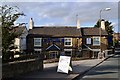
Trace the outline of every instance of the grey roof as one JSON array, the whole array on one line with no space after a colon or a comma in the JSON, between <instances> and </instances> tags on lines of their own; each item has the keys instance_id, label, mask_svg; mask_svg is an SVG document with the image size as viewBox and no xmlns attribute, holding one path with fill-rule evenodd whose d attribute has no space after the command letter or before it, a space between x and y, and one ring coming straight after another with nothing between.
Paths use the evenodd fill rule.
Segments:
<instances>
[{"instance_id":1,"label":"grey roof","mask_svg":"<svg viewBox=\"0 0 120 80\"><path fill-rule=\"evenodd\" d=\"M81 28L82 32L82 35L86 35L91 36L89 35L94 36L100 35L100 28L90 27L86 27L88 28ZM105 30L101 30L101 35L106 35L107 36L108 35L106 31Z\"/></svg>"},{"instance_id":2,"label":"grey roof","mask_svg":"<svg viewBox=\"0 0 120 80\"><path fill-rule=\"evenodd\" d=\"M22 34L25 29L25 26L20 26L22 27L15 27L15 33L19 34L20 36Z\"/></svg>"},{"instance_id":3,"label":"grey roof","mask_svg":"<svg viewBox=\"0 0 120 80\"><path fill-rule=\"evenodd\" d=\"M61 26L57 26L53 27L55 26L51 27L47 27L46 26L42 27L34 27L33 29L29 30L29 34L33 34L42 35L48 35L54 37L81 37L82 35L81 34L81 30L76 28L77 27L67 27L63 26L59 27Z\"/></svg>"},{"instance_id":4,"label":"grey roof","mask_svg":"<svg viewBox=\"0 0 120 80\"><path fill-rule=\"evenodd\" d=\"M79 29L78 29L74 26L75 27L71 26L73 27L69 26L48 26L50 27L46 26L41 26L43 27L34 27L33 29L29 30L29 34L33 34L38 35L45 36L60 37L82 37L82 35L85 36L99 36L100 35L100 29L99 28L91 27L86 27ZM102 31L102 35L107 36L108 35L106 31L105 30L101 30Z\"/></svg>"}]
</instances>

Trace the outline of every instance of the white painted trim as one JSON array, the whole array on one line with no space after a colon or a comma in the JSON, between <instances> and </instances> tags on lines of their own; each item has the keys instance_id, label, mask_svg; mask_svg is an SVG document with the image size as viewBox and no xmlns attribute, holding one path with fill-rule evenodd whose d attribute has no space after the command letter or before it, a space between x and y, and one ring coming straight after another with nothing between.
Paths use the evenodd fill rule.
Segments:
<instances>
[{"instance_id":1,"label":"white painted trim","mask_svg":"<svg viewBox=\"0 0 120 80\"><path fill-rule=\"evenodd\" d=\"M72 46L72 38L64 38L64 46ZM65 45L65 39L71 39L71 45Z\"/></svg>"},{"instance_id":2,"label":"white painted trim","mask_svg":"<svg viewBox=\"0 0 120 80\"><path fill-rule=\"evenodd\" d=\"M64 51L72 51L72 49L64 49Z\"/></svg>"},{"instance_id":3,"label":"white painted trim","mask_svg":"<svg viewBox=\"0 0 120 80\"><path fill-rule=\"evenodd\" d=\"M34 46L37 47L41 47L42 45L42 38L34 38ZM40 45L35 45L35 39L40 39Z\"/></svg>"},{"instance_id":4,"label":"white painted trim","mask_svg":"<svg viewBox=\"0 0 120 80\"><path fill-rule=\"evenodd\" d=\"M42 49L34 49L34 51L42 51Z\"/></svg>"},{"instance_id":5,"label":"white painted trim","mask_svg":"<svg viewBox=\"0 0 120 80\"><path fill-rule=\"evenodd\" d=\"M57 47L60 51L60 48L54 44L51 45L46 49L46 50L53 46L54 45L56 46L54 47Z\"/></svg>"},{"instance_id":6,"label":"white painted trim","mask_svg":"<svg viewBox=\"0 0 120 80\"><path fill-rule=\"evenodd\" d=\"M42 50L43 49L34 49L34 54L36 50L37 51L40 51L41 54Z\"/></svg>"}]
</instances>

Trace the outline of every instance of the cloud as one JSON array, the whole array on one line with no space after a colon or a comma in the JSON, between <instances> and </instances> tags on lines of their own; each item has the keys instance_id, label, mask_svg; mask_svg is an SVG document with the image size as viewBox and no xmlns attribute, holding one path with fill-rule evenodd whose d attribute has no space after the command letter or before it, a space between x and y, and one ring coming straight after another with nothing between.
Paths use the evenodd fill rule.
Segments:
<instances>
[{"instance_id":1,"label":"cloud","mask_svg":"<svg viewBox=\"0 0 120 80\"><path fill-rule=\"evenodd\" d=\"M103 9L107 7L110 7L111 9L112 10L108 12L102 12L102 18L109 19L107 20L112 19L110 20L115 19L119 18L118 17L117 14L118 16L118 5L117 7L118 3L116 2L104 2L106 1L102 2L91 2L91 0L85 0L87 2L22 2L7 3L11 5L16 5L21 8L19 9L22 11L27 15L25 20L31 17L33 17L35 21L36 22L40 22L36 24L45 25L47 24L45 23L49 24L54 23L54 25L71 25L76 24L76 16L78 13L81 23L84 23L86 25L88 23L93 23L97 22L97 21L100 17L99 18L100 14L99 13L101 9ZM92 0L93 1L95 0Z\"/></svg>"},{"instance_id":2,"label":"cloud","mask_svg":"<svg viewBox=\"0 0 120 80\"><path fill-rule=\"evenodd\" d=\"M72 0L28 0L30 1L26 0L1 0L1 2L118 2L120 0L74 0L76 1Z\"/></svg>"}]
</instances>

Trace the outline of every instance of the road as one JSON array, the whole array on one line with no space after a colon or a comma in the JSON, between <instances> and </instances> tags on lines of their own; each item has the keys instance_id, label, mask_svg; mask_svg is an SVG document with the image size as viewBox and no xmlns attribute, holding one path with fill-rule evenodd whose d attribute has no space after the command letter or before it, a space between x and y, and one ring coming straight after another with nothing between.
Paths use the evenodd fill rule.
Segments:
<instances>
[{"instance_id":1,"label":"road","mask_svg":"<svg viewBox=\"0 0 120 80\"><path fill-rule=\"evenodd\" d=\"M102 63L98 66L89 71L85 74L81 76L78 78L76 79L79 80L120 80L120 55L116 54L118 55L115 55L115 56L108 59Z\"/></svg>"}]
</instances>

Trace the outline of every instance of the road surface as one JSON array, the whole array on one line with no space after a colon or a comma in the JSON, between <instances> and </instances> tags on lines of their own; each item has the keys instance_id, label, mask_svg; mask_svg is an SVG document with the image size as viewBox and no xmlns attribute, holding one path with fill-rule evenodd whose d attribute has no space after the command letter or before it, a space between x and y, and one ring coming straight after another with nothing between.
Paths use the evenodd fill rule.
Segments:
<instances>
[{"instance_id":1,"label":"road surface","mask_svg":"<svg viewBox=\"0 0 120 80\"><path fill-rule=\"evenodd\" d=\"M98 66L94 68L85 74L76 79L79 80L120 80L120 55L116 54L118 55L115 55L115 56L108 59L102 63Z\"/></svg>"}]
</instances>

